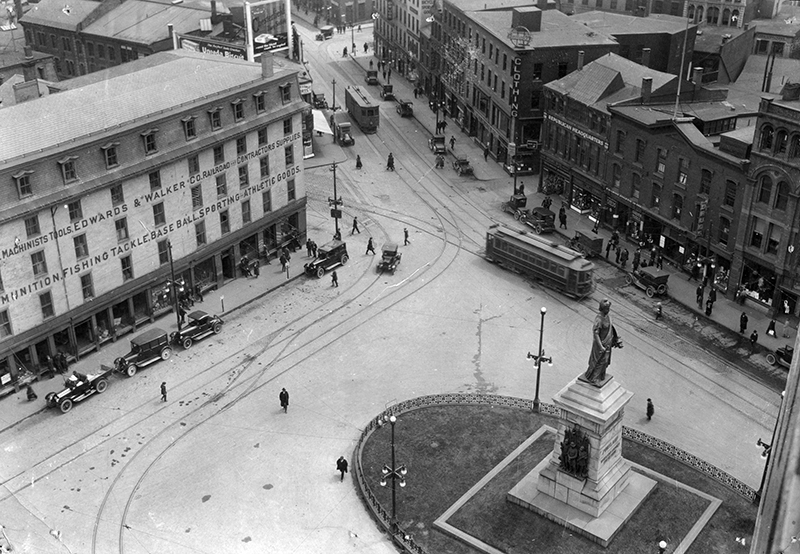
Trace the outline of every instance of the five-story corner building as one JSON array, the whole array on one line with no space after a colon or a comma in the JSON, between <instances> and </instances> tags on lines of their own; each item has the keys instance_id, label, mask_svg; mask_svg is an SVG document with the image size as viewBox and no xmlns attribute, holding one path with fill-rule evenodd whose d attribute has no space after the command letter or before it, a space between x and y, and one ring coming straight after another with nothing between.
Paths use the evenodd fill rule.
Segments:
<instances>
[{"instance_id":1,"label":"five-story corner building","mask_svg":"<svg viewBox=\"0 0 800 554\"><path fill-rule=\"evenodd\" d=\"M302 168L301 114L306 106L299 94L296 71L273 71L272 56L262 56L262 65L178 50L154 55L130 64L61 83L62 91L3 110L5 128L15 130L0 137L0 237L0 387L8 388L46 365L58 350L75 359L171 310L171 283L180 282L191 291L207 290L236 277L239 257L272 253L290 240L305 240L305 191Z\"/></svg>"}]
</instances>

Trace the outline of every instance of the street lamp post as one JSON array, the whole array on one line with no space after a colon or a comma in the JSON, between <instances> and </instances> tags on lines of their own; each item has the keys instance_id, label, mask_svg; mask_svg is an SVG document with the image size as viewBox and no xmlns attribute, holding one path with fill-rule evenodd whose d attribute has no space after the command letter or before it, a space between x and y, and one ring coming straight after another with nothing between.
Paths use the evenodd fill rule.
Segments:
<instances>
[{"instance_id":1,"label":"street lamp post","mask_svg":"<svg viewBox=\"0 0 800 554\"><path fill-rule=\"evenodd\" d=\"M178 331L180 331L182 326L181 324L180 309L178 292L178 284L175 279L174 266L172 252L171 241L167 240L168 253L169 257L171 279L170 282L170 287L172 291L173 301L175 313L176 314Z\"/></svg>"},{"instance_id":2,"label":"street lamp post","mask_svg":"<svg viewBox=\"0 0 800 554\"><path fill-rule=\"evenodd\" d=\"M527 357L529 359L533 359L536 364L536 383L534 403L534 411L539 412L540 410L540 400L539 395L541 366L543 362L547 362L549 366L553 365L553 357L545 357L545 352L543 348L543 336L545 316L547 311L547 307L542 307L540 311L541 315L541 321L538 356L528 352Z\"/></svg>"},{"instance_id":3,"label":"street lamp post","mask_svg":"<svg viewBox=\"0 0 800 554\"><path fill-rule=\"evenodd\" d=\"M392 415L378 420L378 424L381 425L387 421L391 424L391 466L385 464L382 470L382 477L380 481L380 486L386 486L387 482L387 477L391 478L392 494L391 527L391 532L394 537L398 530L396 514L396 488L398 479L400 487L406 487L405 477L407 470L405 465L396 466L395 449L395 426L397 419Z\"/></svg>"},{"instance_id":4,"label":"street lamp post","mask_svg":"<svg viewBox=\"0 0 800 554\"><path fill-rule=\"evenodd\" d=\"M343 203L342 199L337 194L337 186L336 173L337 163L333 162L330 169L333 173L333 198L329 197L328 202L331 209L331 217L334 218L335 224L335 229L334 240L341 240L341 235L338 222L341 217L341 211L339 208Z\"/></svg>"}]
</instances>

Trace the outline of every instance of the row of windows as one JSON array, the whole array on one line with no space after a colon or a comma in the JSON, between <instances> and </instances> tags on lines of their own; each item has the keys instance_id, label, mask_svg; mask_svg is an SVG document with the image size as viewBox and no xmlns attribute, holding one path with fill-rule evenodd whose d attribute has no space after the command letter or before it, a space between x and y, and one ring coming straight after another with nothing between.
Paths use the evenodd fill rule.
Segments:
<instances>
[{"instance_id":1,"label":"row of windows","mask_svg":"<svg viewBox=\"0 0 800 554\"><path fill-rule=\"evenodd\" d=\"M34 195L34 189L32 181L34 170L26 169L12 175L18 195L20 199ZM71 155L57 160L64 184L70 184L79 180L77 164L78 156ZM106 169L113 169L120 166L120 142L112 141L100 147ZM144 155L151 155L158 152L158 128L152 128L141 133ZM182 120L187 141L197 138L198 134L195 121L196 116L190 116ZM225 162L225 153L222 145L218 145L213 148L214 166ZM221 121L219 117L219 107L209 111L212 130L221 129ZM244 135L236 139L236 148L237 156L246 153L248 148L247 137ZM151 191L161 187L160 172L157 170L149 174ZM267 127L258 130L257 136L258 146L262 146L268 143ZM189 165L190 174L194 175L200 172L199 161L196 155ZM236 101L231 104L234 108L234 118L238 121L244 118L244 111L237 111L237 105L242 110L240 101ZM291 117L283 120L283 130L285 136L291 134L293 129ZM286 155L292 158L287 164L293 164L293 155ZM263 99L263 95L259 94L255 97ZM287 151L292 147L286 147ZM240 167L240 179L242 171Z\"/></svg>"},{"instance_id":2,"label":"row of windows","mask_svg":"<svg viewBox=\"0 0 800 554\"><path fill-rule=\"evenodd\" d=\"M25 29L26 42L33 47L43 47L46 49L59 49L59 43L58 37L54 34L47 35L44 31L38 30L35 33L35 42L33 31L29 28ZM86 53L91 57L95 57L95 51L98 59L107 59L112 62L116 62L117 57L115 45L108 45L101 43L97 43L95 49L95 44L91 42L86 42ZM138 59L138 53L132 47L126 46L121 46L120 49L122 61L126 61ZM72 48L73 38L62 35L60 43L61 49L65 52L72 52ZM83 55L84 47L82 41L75 41L75 49L78 55Z\"/></svg>"},{"instance_id":3,"label":"row of windows","mask_svg":"<svg viewBox=\"0 0 800 554\"><path fill-rule=\"evenodd\" d=\"M49 273L44 249L30 254L31 263L34 276L43 277ZM90 256L89 246L86 233L72 238L77 260L85 259ZM43 319L55 316L51 293L47 291L39 295ZM92 299L95 295L92 276L90 272L80 276L81 288L84 300ZM120 269L123 282L135 278L131 256L120 257ZM159 265L169 264L170 256L168 238L157 242ZM123 242L129 239L127 217L115 220L115 227L118 241ZM198 248L207 244L206 224L204 220L195 224L195 240ZM229 210L219 212L220 231L224 235L231 232L231 220ZM12 334L11 324L6 310L0 313L0 337ZM241 202L242 226L252 222L251 200L247 199ZM262 208L264 213L272 212L272 190L267 190L262 195ZM291 201L296 199L296 185L293 178L287 182L287 200ZM164 217L163 203L153 206L154 221ZM0 276L0 290L3 290L2 276Z\"/></svg>"},{"instance_id":4,"label":"row of windows","mask_svg":"<svg viewBox=\"0 0 800 554\"><path fill-rule=\"evenodd\" d=\"M793 133L790 138L788 131L779 128L776 132L773 126L769 124L764 124L760 131L760 138L758 143L760 151L767 151L776 156L782 156L788 154L788 158L800 158L800 133Z\"/></svg>"},{"instance_id":5,"label":"row of windows","mask_svg":"<svg viewBox=\"0 0 800 554\"><path fill-rule=\"evenodd\" d=\"M525 262L529 265L533 266L557 275L563 278L566 274L566 268L562 265L542 257L533 252L501 240L495 240L494 243L496 248L501 251L505 252L509 255Z\"/></svg>"}]
</instances>

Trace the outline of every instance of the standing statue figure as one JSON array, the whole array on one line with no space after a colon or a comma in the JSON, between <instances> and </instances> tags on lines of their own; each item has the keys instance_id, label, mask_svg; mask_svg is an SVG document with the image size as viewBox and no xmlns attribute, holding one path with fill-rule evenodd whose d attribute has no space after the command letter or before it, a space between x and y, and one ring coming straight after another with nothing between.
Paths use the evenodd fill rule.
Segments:
<instances>
[{"instance_id":1,"label":"standing statue figure","mask_svg":"<svg viewBox=\"0 0 800 554\"><path fill-rule=\"evenodd\" d=\"M596 385L603 382L606 377L606 371L611 361L611 351L613 347L622 348L622 343L612 323L610 312L611 303L607 298L599 303L599 312L595 319L593 327L593 342L587 370L583 376L584 380Z\"/></svg>"}]
</instances>

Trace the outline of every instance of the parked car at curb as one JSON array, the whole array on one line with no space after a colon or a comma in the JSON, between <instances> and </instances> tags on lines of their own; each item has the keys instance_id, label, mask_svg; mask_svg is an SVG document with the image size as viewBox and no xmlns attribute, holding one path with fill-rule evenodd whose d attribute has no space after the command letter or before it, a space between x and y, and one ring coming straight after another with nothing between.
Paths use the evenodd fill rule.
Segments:
<instances>
[{"instance_id":1,"label":"parked car at curb","mask_svg":"<svg viewBox=\"0 0 800 554\"><path fill-rule=\"evenodd\" d=\"M101 366L103 371L97 374L82 374L74 371L65 381L65 389L59 392L51 392L46 395L45 400L49 408L57 407L62 413L66 413L70 411L75 403L95 394L96 393L101 394L108 388L108 378L114 369L106 366Z\"/></svg>"},{"instance_id":2,"label":"parked car at curb","mask_svg":"<svg viewBox=\"0 0 800 554\"><path fill-rule=\"evenodd\" d=\"M320 278L324 276L325 272L339 265L345 265L349 258L346 247L346 242L339 240L332 240L332 241L318 248L318 256L304 266L305 273L310 276L315 275Z\"/></svg>"},{"instance_id":3,"label":"parked car at curb","mask_svg":"<svg viewBox=\"0 0 800 554\"><path fill-rule=\"evenodd\" d=\"M170 336L170 342L173 344L179 344L185 349L189 349L195 341L202 339L212 334L219 334L222 329L223 321L216 315L209 314L201 310L196 310L187 315L187 324L179 331L173 332Z\"/></svg>"},{"instance_id":4,"label":"parked car at curb","mask_svg":"<svg viewBox=\"0 0 800 554\"><path fill-rule=\"evenodd\" d=\"M167 332L159 328L153 328L135 337L131 341L131 349L129 353L116 359L114 363L114 367L116 371L124 373L130 377L134 376L139 369L161 360L166 360L170 358L172 354L172 349Z\"/></svg>"}]
</instances>

